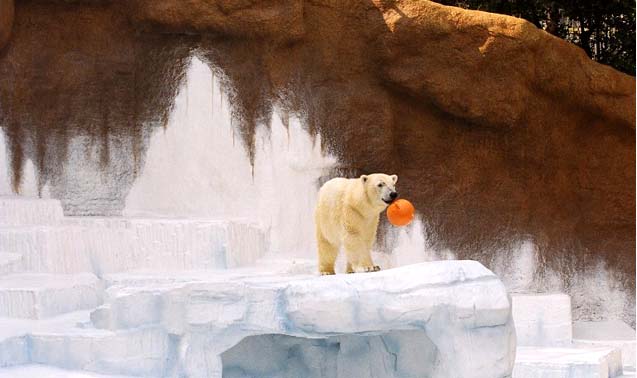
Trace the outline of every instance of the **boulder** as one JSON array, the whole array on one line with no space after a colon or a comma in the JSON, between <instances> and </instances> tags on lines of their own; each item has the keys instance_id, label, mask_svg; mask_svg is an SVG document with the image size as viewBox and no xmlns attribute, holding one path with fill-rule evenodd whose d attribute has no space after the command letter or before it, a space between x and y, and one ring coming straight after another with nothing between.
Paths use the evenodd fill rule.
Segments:
<instances>
[{"instance_id":1,"label":"boulder","mask_svg":"<svg viewBox=\"0 0 637 378\"><path fill-rule=\"evenodd\" d=\"M384 377L412 376L451 377L510 377L515 358L515 332L511 315L510 300L503 285L495 275L475 261L445 261L418 264L369 274L338 275L326 277L303 275L241 275L230 273L199 282L143 283L111 286L106 304L94 311L91 318L94 325L114 332L159 326L167 332L180 337L181 367L188 377L233 376L238 370L258 376L296 376L303 371L311 376L327 369L333 377L367 376L365 372L374 371ZM266 354L249 359L239 358L257 349ZM383 365L384 360L394 362Z\"/></svg>"}]
</instances>

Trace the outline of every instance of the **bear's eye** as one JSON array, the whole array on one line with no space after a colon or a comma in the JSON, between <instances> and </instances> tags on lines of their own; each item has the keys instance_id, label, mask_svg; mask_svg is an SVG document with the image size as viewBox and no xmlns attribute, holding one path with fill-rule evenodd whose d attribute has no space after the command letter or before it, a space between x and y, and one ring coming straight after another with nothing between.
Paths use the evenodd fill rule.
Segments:
<instances>
[{"instance_id":1,"label":"bear's eye","mask_svg":"<svg viewBox=\"0 0 637 378\"><path fill-rule=\"evenodd\" d=\"M381 183L378 184L378 187L381 187L385 184L381 182Z\"/></svg>"}]
</instances>

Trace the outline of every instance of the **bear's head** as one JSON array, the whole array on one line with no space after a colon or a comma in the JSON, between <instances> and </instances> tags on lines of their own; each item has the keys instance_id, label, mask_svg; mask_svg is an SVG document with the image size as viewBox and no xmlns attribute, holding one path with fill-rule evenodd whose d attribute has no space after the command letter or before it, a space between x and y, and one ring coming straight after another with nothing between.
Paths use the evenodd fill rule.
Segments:
<instances>
[{"instance_id":1,"label":"bear's head","mask_svg":"<svg viewBox=\"0 0 637 378\"><path fill-rule=\"evenodd\" d=\"M395 200L398 196L395 187L398 178L397 175L389 175L377 173L373 174L360 176L360 179L363 183L367 197L374 206L385 208Z\"/></svg>"}]
</instances>

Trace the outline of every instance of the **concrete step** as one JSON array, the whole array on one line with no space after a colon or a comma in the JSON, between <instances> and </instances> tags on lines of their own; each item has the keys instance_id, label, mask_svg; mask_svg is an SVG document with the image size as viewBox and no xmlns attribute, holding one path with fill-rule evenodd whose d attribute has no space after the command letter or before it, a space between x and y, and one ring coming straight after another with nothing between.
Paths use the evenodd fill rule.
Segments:
<instances>
[{"instance_id":1,"label":"concrete step","mask_svg":"<svg viewBox=\"0 0 637 378\"><path fill-rule=\"evenodd\" d=\"M572 330L571 301L569 295L557 293L555 294L524 294L512 295L512 314L515 325L518 346L569 346L572 341Z\"/></svg>"},{"instance_id":2,"label":"concrete step","mask_svg":"<svg viewBox=\"0 0 637 378\"><path fill-rule=\"evenodd\" d=\"M635 367L636 365L635 357L636 353L636 332L630 326L619 320L611 320L607 321L577 321L573 323L573 341L576 346L606 346L620 349L622 353L622 362L624 366Z\"/></svg>"},{"instance_id":3,"label":"concrete step","mask_svg":"<svg viewBox=\"0 0 637 378\"><path fill-rule=\"evenodd\" d=\"M44 225L50 225L58 223L63 218L63 213L61 205L59 201L54 199L46 199L23 197L14 196L16 197L0 197L0 227L7 226Z\"/></svg>"},{"instance_id":4,"label":"concrete step","mask_svg":"<svg viewBox=\"0 0 637 378\"><path fill-rule=\"evenodd\" d=\"M108 287L105 291L104 304L91 312L92 325L97 328L114 330L125 329L162 324L166 329L173 330L173 324L176 316L182 316L186 308L179 290L193 284L206 284L242 286L244 281L248 280L252 282L261 280L266 281L283 277L311 277L316 275L316 262L308 260L299 260L292 263L273 260L260 262L259 267L249 267L215 271L209 270L170 272L131 272L106 275L102 279Z\"/></svg>"},{"instance_id":5,"label":"concrete step","mask_svg":"<svg viewBox=\"0 0 637 378\"><path fill-rule=\"evenodd\" d=\"M0 378L138 378L133 376L113 375L105 375L92 373L84 371L75 371L62 369L51 366L43 365L31 364L4 368L0 368Z\"/></svg>"},{"instance_id":6,"label":"concrete step","mask_svg":"<svg viewBox=\"0 0 637 378\"><path fill-rule=\"evenodd\" d=\"M238 221L228 221L173 219L84 218L66 218L57 226L17 227L0 228L0 244L5 252L23 254L24 271L55 273L93 272L98 275L109 273L143 269L166 271L197 269L222 269L251 264L264 255L268 247L268 240L265 232L255 224Z\"/></svg>"},{"instance_id":7,"label":"concrete step","mask_svg":"<svg viewBox=\"0 0 637 378\"><path fill-rule=\"evenodd\" d=\"M38 319L45 318L73 311L95 308L101 304L103 290L101 282L95 275L87 273L68 275L22 273L4 276L0 278L0 317Z\"/></svg>"},{"instance_id":8,"label":"concrete step","mask_svg":"<svg viewBox=\"0 0 637 378\"><path fill-rule=\"evenodd\" d=\"M12 273L18 272L22 267L22 255L15 253L4 253L0 252L0 276L6 275Z\"/></svg>"},{"instance_id":9,"label":"concrete step","mask_svg":"<svg viewBox=\"0 0 637 378\"><path fill-rule=\"evenodd\" d=\"M621 374L618 378L633 378L637 376L637 372L634 367L624 367L624 371L622 376Z\"/></svg>"},{"instance_id":10,"label":"concrete step","mask_svg":"<svg viewBox=\"0 0 637 378\"><path fill-rule=\"evenodd\" d=\"M158 218L76 217L65 217L63 223L67 225L81 226L90 229L118 231L124 230L128 244L132 244L134 254L145 257L150 262L163 269L167 266L179 265L179 269L199 269L234 268L249 265L265 255L270 244L266 232L256 223L243 219L220 220L197 218ZM154 268L144 264L141 268ZM182 259L175 259L176 254Z\"/></svg>"},{"instance_id":11,"label":"concrete step","mask_svg":"<svg viewBox=\"0 0 637 378\"><path fill-rule=\"evenodd\" d=\"M174 362L171 356L175 357L177 342L162 329L150 327L143 327L130 330L116 331L100 330L90 327L89 314L85 310L43 320L0 319L0 369L6 371L19 370L21 366L35 364L81 372L87 374L91 372L100 374L147 377L158 377L170 374Z\"/></svg>"},{"instance_id":12,"label":"concrete step","mask_svg":"<svg viewBox=\"0 0 637 378\"><path fill-rule=\"evenodd\" d=\"M532 347L518 347L516 353L516 360L513 372L513 378L613 378L622 376L621 352L617 349L602 347L578 348L554 348Z\"/></svg>"},{"instance_id":13,"label":"concrete step","mask_svg":"<svg viewBox=\"0 0 637 378\"><path fill-rule=\"evenodd\" d=\"M171 356L176 356L176 345L164 330L157 328L141 328L116 332L105 330L75 328L61 332L40 331L29 336L30 362L55 366L65 369L90 371L102 374L117 374L150 377L156 377L165 376L173 368Z\"/></svg>"},{"instance_id":14,"label":"concrete step","mask_svg":"<svg viewBox=\"0 0 637 378\"><path fill-rule=\"evenodd\" d=\"M30 363L30 335L42 331L63 333L78 326L78 324L87 324L90 322L89 311L78 311L44 319L4 318L0 318L0 368L28 364Z\"/></svg>"}]
</instances>

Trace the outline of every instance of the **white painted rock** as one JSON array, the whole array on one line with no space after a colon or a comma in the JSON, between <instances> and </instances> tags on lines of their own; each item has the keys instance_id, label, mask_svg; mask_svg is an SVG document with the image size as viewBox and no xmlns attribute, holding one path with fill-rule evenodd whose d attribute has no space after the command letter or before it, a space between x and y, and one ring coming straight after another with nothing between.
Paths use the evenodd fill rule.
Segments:
<instances>
[{"instance_id":1,"label":"white painted rock","mask_svg":"<svg viewBox=\"0 0 637 378\"><path fill-rule=\"evenodd\" d=\"M565 294L520 294L518 295L512 295L512 310L515 326L518 346L570 346L572 339L572 328L571 305L570 297Z\"/></svg>"},{"instance_id":2,"label":"white painted rock","mask_svg":"<svg viewBox=\"0 0 637 378\"><path fill-rule=\"evenodd\" d=\"M91 314L95 326L111 329L136 329L143 326L163 327L171 334L180 335L181 367L184 376L195 377L232 377L235 372L249 371L255 376L296 376L311 377L321 371L329 371L329 377L367 376L371 370L379 377L395 377L408 376L497 378L510 376L515 354L515 336L507 292L498 278L476 261L445 261L418 264L374 273L329 276L221 275L197 282L153 281L135 287L120 274L117 280L128 285L110 288L107 303ZM269 357L234 358L244 354L241 350L258 350ZM150 317L148 309L158 310Z\"/></svg>"},{"instance_id":3,"label":"white painted rock","mask_svg":"<svg viewBox=\"0 0 637 378\"><path fill-rule=\"evenodd\" d=\"M97 275L139 269L150 269L160 271L169 271L195 269L225 269L253 263L265 254L269 242L264 231L254 224L238 221L196 220L179 219L173 220L157 218L142 219L118 218L64 218L60 224L42 226L0 227L0 252L21 254L23 271L50 273L70 273L91 272Z\"/></svg>"},{"instance_id":4,"label":"white painted rock","mask_svg":"<svg viewBox=\"0 0 637 378\"><path fill-rule=\"evenodd\" d=\"M15 253L6 253L0 252L0 276L16 272L22 267L22 255Z\"/></svg>"},{"instance_id":5,"label":"white painted rock","mask_svg":"<svg viewBox=\"0 0 637 378\"><path fill-rule=\"evenodd\" d=\"M32 274L12 274L0 278L0 317L40 319L64 313L86 309L91 309L102 304L102 284L95 275L88 273L70 275Z\"/></svg>"},{"instance_id":6,"label":"white painted rock","mask_svg":"<svg viewBox=\"0 0 637 378\"><path fill-rule=\"evenodd\" d=\"M81 371L74 371L57 368L49 366L35 365L27 365L23 366L18 366L2 369L0 369L0 378L32 378L36 377L57 378L136 378L131 376L111 375L105 375L92 373Z\"/></svg>"},{"instance_id":7,"label":"white painted rock","mask_svg":"<svg viewBox=\"0 0 637 378\"><path fill-rule=\"evenodd\" d=\"M4 197L0 196L0 227L7 226L49 225L59 222L63 216L62 207L59 200L16 196L8 196Z\"/></svg>"},{"instance_id":8,"label":"white painted rock","mask_svg":"<svg viewBox=\"0 0 637 378\"><path fill-rule=\"evenodd\" d=\"M579 348L553 348L531 347L517 347L515 367L513 371L513 378L613 378L622 376L621 352L617 349L601 347Z\"/></svg>"},{"instance_id":9,"label":"white painted rock","mask_svg":"<svg viewBox=\"0 0 637 378\"><path fill-rule=\"evenodd\" d=\"M473 261L441 261L414 265L374 273L325 276L286 273L287 266L176 273L121 273L105 276L105 304L91 312L72 313L45 320L0 319L0 368L34 363L67 369L105 374L158 377L308 377L326 377L345 378L374 376L380 378L416 377L449 378L502 378L511 376L515 355L515 335L509 298L501 280L480 264Z\"/></svg>"},{"instance_id":10,"label":"white painted rock","mask_svg":"<svg viewBox=\"0 0 637 378\"><path fill-rule=\"evenodd\" d=\"M611 320L607 321L577 321L573 323L573 341L576 346L606 346L616 348L621 350L623 366L636 367L635 359L636 351L636 333L631 327L619 320Z\"/></svg>"}]
</instances>

